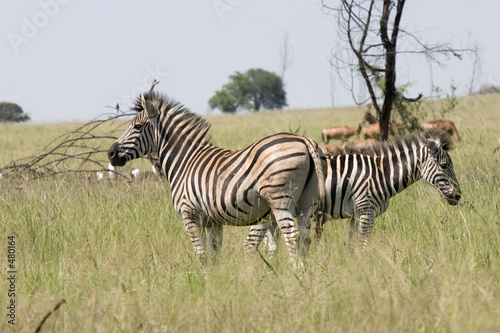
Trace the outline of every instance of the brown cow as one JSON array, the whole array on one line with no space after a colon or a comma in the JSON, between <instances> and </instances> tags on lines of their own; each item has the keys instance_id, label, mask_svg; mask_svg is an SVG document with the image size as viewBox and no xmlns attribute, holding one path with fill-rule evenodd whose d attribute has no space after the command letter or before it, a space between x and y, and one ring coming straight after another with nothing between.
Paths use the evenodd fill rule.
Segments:
<instances>
[{"instance_id":1,"label":"brown cow","mask_svg":"<svg viewBox=\"0 0 500 333\"><path fill-rule=\"evenodd\" d=\"M378 122L366 126L362 128L361 133L364 135L365 139L373 139L380 140L380 129L379 124ZM393 135L397 135L402 127L403 125L400 123L390 123L389 126L389 132Z\"/></svg>"},{"instance_id":2,"label":"brown cow","mask_svg":"<svg viewBox=\"0 0 500 333\"><path fill-rule=\"evenodd\" d=\"M379 140L380 138L380 130L379 123L373 123L375 124L370 124L362 128L361 132L363 135L365 139L374 139Z\"/></svg>"},{"instance_id":3,"label":"brown cow","mask_svg":"<svg viewBox=\"0 0 500 333\"><path fill-rule=\"evenodd\" d=\"M367 123L371 125L378 124L378 120L375 116L371 114L370 110L371 108L371 104L370 106L363 116L361 124L363 124ZM402 128L403 128L403 124L401 123L389 123L389 130L392 135L397 135ZM380 130L376 127L378 126L374 126L368 129L367 128L368 135L372 134L374 138L378 139L380 135Z\"/></svg>"},{"instance_id":4,"label":"brown cow","mask_svg":"<svg viewBox=\"0 0 500 333\"><path fill-rule=\"evenodd\" d=\"M338 126L334 127L329 127L322 130L322 137L323 143L328 144L328 142L332 139L336 139L340 140L347 141L348 138L354 135L359 139L359 134L360 128L353 128L345 126Z\"/></svg>"},{"instance_id":5,"label":"brown cow","mask_svg":"<svg viewBox=\"0 0 500 333\"><path fill-rule=\"evenodd\" d=\"M353 140L346 142L343 146L344 152L347 154L363 154L372 155L375 150L375 148L379 146L380 142L374 139L368 139L366 140Z\"/></svg>"},{"instance_id":6,"label":"brown cow","mask_svg":"<svg viewBox=\"0 0 500 333\"><path fill-rule=\"evenodd\" d=\"M362 123L368 122L369 124L373 124L378 122L375 116L374 116L369 112L371 111L366 111L362 119Z\"/></svg>"},{"instance_id":7,"label":"brown cow","mask_svg":"<svg viewBox=\"0 0 500 333\"><path fill-rule=\"evenodd\" d=\"M423 131L436 128L444 131L457 140L460 140L460 138L457 130L454 124L451 120L434 120L423 123L420 127Z\"/></svg>"},{"instance_id":8,"label":"brown cow","mask_svg":"<svg viewBox=\"0 0 500 333\"><path fill-rule=\"evenodd\" d=\"M331 144L320 144L319 146L322 151L327 155L333 156L340 155L344 154L343 150L339 146Z\"/></svg>"}]
</instances>

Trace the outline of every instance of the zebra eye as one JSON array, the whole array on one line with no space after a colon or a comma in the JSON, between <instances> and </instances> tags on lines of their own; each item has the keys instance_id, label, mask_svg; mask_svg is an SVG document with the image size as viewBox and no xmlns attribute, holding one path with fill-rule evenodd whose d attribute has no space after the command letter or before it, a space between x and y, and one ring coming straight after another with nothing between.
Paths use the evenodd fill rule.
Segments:
<instances>
[{"instance_id":1,"label":"zebra eye","mask_svg":"<svg viewBox=\"0 0 500 333\"><path fill-rule=\"evenodd\" d=\"M134 129L139 130L144 126L141 124L135 124L133 127Z\"/></svg>"}]
</instances>

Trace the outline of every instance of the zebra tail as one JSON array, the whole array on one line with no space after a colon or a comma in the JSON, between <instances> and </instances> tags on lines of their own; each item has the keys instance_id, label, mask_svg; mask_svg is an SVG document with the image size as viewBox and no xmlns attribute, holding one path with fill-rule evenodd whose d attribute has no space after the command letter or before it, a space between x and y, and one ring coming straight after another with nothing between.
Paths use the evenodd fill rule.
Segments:
<instances>
[{"instance_id":1,"label":"zebra tail","mask_svg":"<svg viewBox=\"0 0 500 333\"><path fill-rule=\"evenodd\" d=\"M325 182L327 170L327 166L326 157L322 150L319 147L317 143L309 139L306 140L308 149L311 157L314 163L316 173L318 181L318 209L322 210L326 203L326 191Z\"/></svg>"}]
</instances>

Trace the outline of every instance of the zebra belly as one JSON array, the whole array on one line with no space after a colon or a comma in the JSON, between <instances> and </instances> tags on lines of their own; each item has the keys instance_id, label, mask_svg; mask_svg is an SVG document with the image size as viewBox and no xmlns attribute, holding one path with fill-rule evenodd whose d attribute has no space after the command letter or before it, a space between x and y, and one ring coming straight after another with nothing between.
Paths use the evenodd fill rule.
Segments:
<instances>
[{"instance_id":1,"label":"zebra belly","mask_svg":"<svg viewBox=\"0 0 500 333\"><path fill-rule=\"evenodd\" d=\"M237 200L234 202L226 201L217 205L217 207L212 206L207 212L206 218L211 222L226 225L245 226L257 224L270 213L270 207L266 200L261 197L255 190L247 190L244 194L242 190L237 196Z\"/></svg>"},{"instance_id":2,"label":"zebra belly","mask_svg":"<svg viewBox=\"0 0 500 333\"><path fill-rule=\"evenodd\" d=\"M334 203L330 206L328 210L328 214L332 216L332 218L336 219L340 219L351 218L355 213L355 204L353 200L347 199L345 199L341 201L340 202Z\"/></svg>"}]
</instances>

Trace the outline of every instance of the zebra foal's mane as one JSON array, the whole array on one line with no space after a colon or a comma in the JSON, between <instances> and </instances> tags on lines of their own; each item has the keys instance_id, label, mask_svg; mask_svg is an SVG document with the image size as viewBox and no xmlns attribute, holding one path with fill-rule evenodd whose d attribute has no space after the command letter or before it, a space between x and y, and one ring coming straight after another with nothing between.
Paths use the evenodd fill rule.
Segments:
<instances>
[{"instance_id":1,"label":"zebra foal's mane","mask_svg":"<svg viewBox=\"0 0 500 333\"><path fill-rule=\"evenodd\" d=\"M382 142L374 147L373 146L374 155L378 155L388 151L392 151L394 146L397 151L402 146L402 142L406 144L409 148L413 142L422 142L421 136L425 137L427 140L435 142L439 146L445 151L450 151L454 149L453 143L451 137L445 132L441 130L437 129L432 129L426 131L410 134L404 137L399 137L389 141Z\"/></svg>"},{"instance_id":2,"label":"zebra foal's mane","mask_svg":"<svg viewBox=\"0 0 500 333\"><path fill-rule=\"evenodd\" d=\"M143 94L145 100L149 101L159 113L160 119L170 121L175 121L178 125L179 132L187 135L199 144L209 144L211 139L209 133L211 126L204 118L190 111L189 109L179 102L161 93L150 91ZM135 99L135 104L132 110L139 112L144 110L140 96Z\"/></svg>"}]
</instances>

